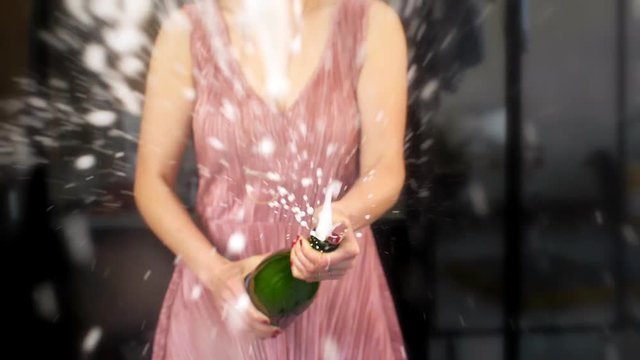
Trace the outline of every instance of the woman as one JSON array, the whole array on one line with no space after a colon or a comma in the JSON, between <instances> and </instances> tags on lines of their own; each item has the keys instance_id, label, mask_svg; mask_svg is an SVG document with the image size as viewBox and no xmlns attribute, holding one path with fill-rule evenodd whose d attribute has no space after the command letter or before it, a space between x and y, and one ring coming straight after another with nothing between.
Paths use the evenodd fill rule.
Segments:
<instances>
[{"instance_id":1,"label":"woman","mask_svg":"<svg viewBox=\"0 0 640 360\"><path fill-rule=\"evenodd\" d=\"M405 357L401 333L369 225L395 203L404 181L403 151L406 99L406 50L401 24L392 10L384 2L364 0L303 0L301 49L290 56L288 64L288 91L270 102L264 72L254 56L248 56L242 44L243 30L236 25L241 2L234 0L205 0L213 11L203 11L197 7L185 7L181 15L166 22L157 39L151 61L140 140L134 194L140 211L154 233L179 257L160 316L154 347L153 359L307 359L330 358L357 359L395 359ZM288 327L282 330L269 324L268 318L248 303L242 280L266 255L290 245L293 276L309 281L323 280L314 303ZM326 186L337 179L345 186L332 205L334 222L347 228L341 246L331 254L318 254L298 236L308 236L309 207L319 207ZM199 173L197 204L198 223L194 222L174 192L179 162L191 135L195 144Z\"/></svg>"}]
</instances>

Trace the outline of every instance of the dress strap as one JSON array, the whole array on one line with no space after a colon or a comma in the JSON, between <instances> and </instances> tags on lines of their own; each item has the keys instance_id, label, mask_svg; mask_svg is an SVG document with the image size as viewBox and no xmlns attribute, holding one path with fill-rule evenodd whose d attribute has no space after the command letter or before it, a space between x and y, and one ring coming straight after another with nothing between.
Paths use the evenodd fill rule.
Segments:
<instances>
[{"instance_id":1,"label":"dress strap","mask_svg":"<svg viewBox=\"0 0 640 360\"><path fill-rule=\"evenodd\" d=\"M333 56L333 66L341 68L347 71L354 81L357 81L363 62L366 50L366 39L368 23L368 13L372 0L341 0L345 4L341 4L339 16L336 26L338 27L336 35L333 40L333 53L337 56Z\"/></svg>"}]
</instances>

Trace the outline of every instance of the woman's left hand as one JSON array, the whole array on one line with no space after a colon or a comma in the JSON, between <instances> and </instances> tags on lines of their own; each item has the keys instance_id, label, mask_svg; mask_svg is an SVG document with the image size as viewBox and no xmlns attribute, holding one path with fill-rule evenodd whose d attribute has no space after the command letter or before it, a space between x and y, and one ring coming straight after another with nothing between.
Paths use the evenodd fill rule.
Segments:
<instances>
[{"instance_id":1,"label":"woman's left hand","mask_svg":"<svg viewBox=\"0 0 640 360\"><path fill-rule=\"evenodd\" d=\"M336 207L332 207L332 222L336 227L334 232L342 237L342 241L336 250L332 252L322 253L312 248L309 242L301 236L293 241L291 253L291 265L293 277L309 282L325 280L333 280L341 278L353 265L360 251L360 249L356 239L349 219L347 215ZM314 213L318 214L320 209Z\"/></svg>"}]
</instances>

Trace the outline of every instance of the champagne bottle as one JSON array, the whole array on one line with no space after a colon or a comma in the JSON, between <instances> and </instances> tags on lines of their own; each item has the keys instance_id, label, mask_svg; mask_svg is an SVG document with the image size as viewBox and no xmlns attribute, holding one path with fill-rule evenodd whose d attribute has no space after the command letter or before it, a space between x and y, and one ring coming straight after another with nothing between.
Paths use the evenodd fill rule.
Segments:
<instances>
[{"instance_id":1,"label":"champagne bottle","mask_svg":"<svg viewBox=\"0 0 640 360\"><path fill-rule=\"evenodd\" d=\"M308 282L295 278L291 273L290 250L286 249L277 252L264 259L245 279L245 287L248 294L255 307L270 319L271 324L283 328L290 324L293 320L310 306L319 288L319 282ZM335 181L326 189L323 207L319 214L317 227L312 231L308 240L312 248L320 252L333 252L339 245L341 237L333 232L331 200L333 195L339 192L342 183Z\"/></svg>"},{"instance_id":2,"label":"champagne bottle","mask_svg":"<svg viewBox=\"0 0 640 360\"><path fill-rule=\"evenodd\" d=\"M295 318L306 310L314 300L320 284L319 282L307 282L296 278L292 275L290 261L290 250L281 250L269 256L258 265L255 270L245 277L245 287L250 298L255 307L269 317L271 324L283 328L290 324ZM308 240L312 248L320 252L333 252L339 245L340 237L335 234L330 235L323 240L318 239L316 231L312 233Z\"/></svg>"}]
</instances>

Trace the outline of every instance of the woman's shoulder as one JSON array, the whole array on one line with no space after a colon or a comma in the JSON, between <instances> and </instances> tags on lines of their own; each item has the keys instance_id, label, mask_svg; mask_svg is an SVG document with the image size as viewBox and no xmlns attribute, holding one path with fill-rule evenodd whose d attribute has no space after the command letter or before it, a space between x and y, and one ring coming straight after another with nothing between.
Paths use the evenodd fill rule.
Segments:
<instances>
[{"instance_id":1,"label":"woman's shoulder","mask_svg":"<svg viewBox=\"0 0 640 360\"><path fill-rule=\"evenodd\" d=\"M158 42L169 42L177 45L177 43L188 43L193 26L192 21L192 15L193 9L190 4L173 10L162 17L159 31L156 38L156 46Z\"/></svg>"},{"instance_id":2,"label":"woman's shoulder","mask_svg":"<svg viewBox=\"0 0 640 360\"><path fill-rule=\"evenodd\" d=\"M369 4L367 34L367 41L377 42L400 41L405 42L403 26L401 21L398 15L394 9L384 1L380 0L366 0Z\"/></svg>"}]
</instances>

